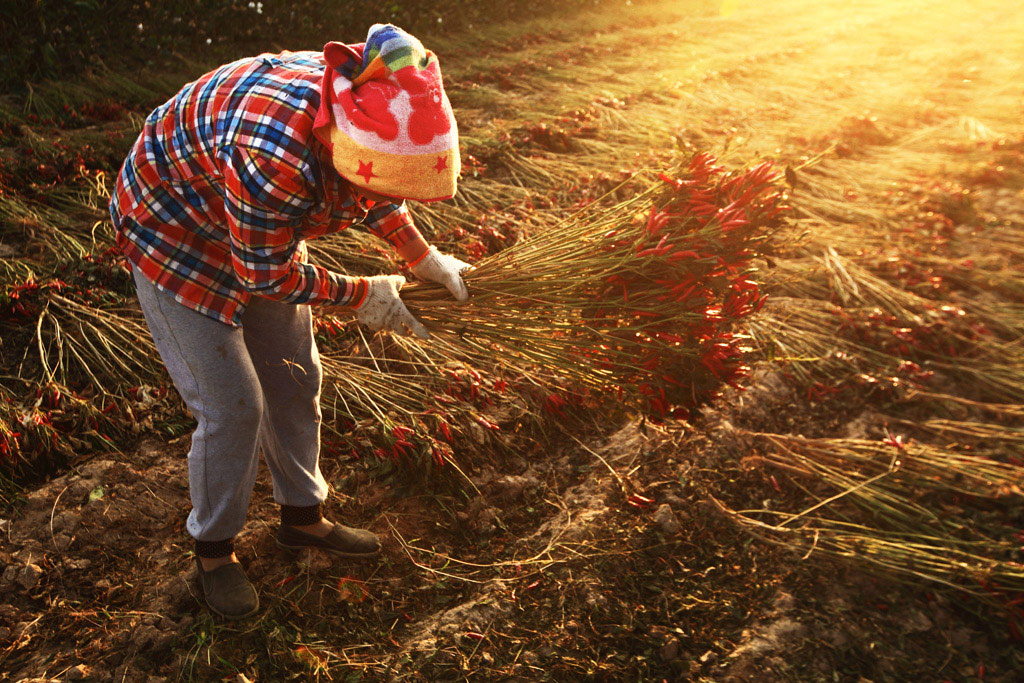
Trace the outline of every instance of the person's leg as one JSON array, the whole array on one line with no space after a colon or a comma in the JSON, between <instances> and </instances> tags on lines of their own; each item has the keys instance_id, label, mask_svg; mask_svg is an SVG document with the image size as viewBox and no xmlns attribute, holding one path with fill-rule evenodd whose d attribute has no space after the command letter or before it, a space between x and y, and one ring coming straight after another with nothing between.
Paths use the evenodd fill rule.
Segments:
<instances>
[{"instance_id":1,"label":"person's leg","mask_svg":"<svg viewBox=\"0 0 1024 683\"><path fill-rule=\"evenodd\" d=\"M246 347L242 331L189 309L136 273L135 280L141 306L158 351L177 389L197 422L188 457L190 494L193 507L187 519L187 530L193 536L204 569L210 570L234 559L232 539L243 527L258 468L259 427L263 411L261 388Z\"/></svg>"},{"instance_id":2,"label":"person's leg","mask_svg":"<svg viewBox=\"0 0 1024 683\"><path fill-rule=\"evenodd\" d=\"M336 554L354 558L373 556L380 550L379 539L371 532L333 524L322 517L320 505L327 497L328 487L319 468L321 414L319 404L322 371L312 329L312 318L309 306L253 299L242 320L247 345L262 387L265 407L261 432L263 451L273 478L275 499L281 506L281 524L277 541L286 548L319 547Z\"/></svg>"},{"instance_id":3,"label":"person's leg","mask_svg":"<svg viewBox=\"0 0 1024 683\"><path fill-rule=\"evenodd\" d=\"M278 504L301 511L306 510L307 517L319 519L319 506L327 496L328 486L319 468L321 414L319 404L322 372L318 353L313 336L310 306L281 303L254 297L242 318L245 342L262 389L264 410L260 433L264 455L272 476L274 498Z\"/></svg>"}]
</instances>

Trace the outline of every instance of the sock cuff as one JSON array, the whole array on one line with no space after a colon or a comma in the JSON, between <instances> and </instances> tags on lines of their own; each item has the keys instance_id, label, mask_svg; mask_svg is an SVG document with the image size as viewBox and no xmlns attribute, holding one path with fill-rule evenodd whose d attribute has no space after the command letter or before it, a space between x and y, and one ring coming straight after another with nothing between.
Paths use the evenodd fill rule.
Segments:
<instances>
[{"instance_id":1,"label":"sock cuff","mask_svg":"<svg viewBox=\"0 0 1024 683\"><path fill-rule=\"evenodd\" d=\"M321 504L305 507L281 505L281 522L286 525L293 526L300 526L318 523L322 519L321 508Z\"/></svg>"},{"instance_id":2,"label":"sock cuff","mask_svg":"<svg viewBox=\"0 0 1024 683\"><path fill-rule=\"evenodd\" d=\"M219 541L207 541L195 540L195 547L197 555L204 558L212 559L230 556L234 551L233 537L228 539Z\"/></svg>"}]
</instances>

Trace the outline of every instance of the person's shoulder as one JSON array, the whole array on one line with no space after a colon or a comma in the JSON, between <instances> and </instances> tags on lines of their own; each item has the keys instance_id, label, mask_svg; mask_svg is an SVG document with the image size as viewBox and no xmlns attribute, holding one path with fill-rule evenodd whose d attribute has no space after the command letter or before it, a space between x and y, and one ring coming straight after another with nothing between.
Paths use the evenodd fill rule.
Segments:
<instances>
[{"instance_id":1,"label":"person's shoulder","mask_svg":"<svg viewBox=\"0 0 1024 683\"><path fill-rule=\"evenodd\" d=\"M264 159L271 159L306 175L311 161L310 145L312 136L312 126L321 98L320 84L323 76L322 54L309 52L286 52L275 54L264 54L250 59L247 64L236 62L239 73L230 106L226 108L222 123L224 135L222 144L238 147Z\"/></svg>"},{"instance_id":2,"label":"person's shoulder","mask_svg":"<svg viewBox=\"0 0 1024 683\"><path fill-rule=\"evenodd\" d=\"M271 106L279 117L310 118L310 124L319 106L321 97L321 84L324 71L322 59L318 62L314 53L287 53L265 54L254 58L256 63L239 82L239 90L245 93L241 103L250 108L260 108L261 102ZM296 121L288 123L293 126L298 125Z\"/></svg>"},{"instance_id":3,"label":"person's shoulder","mask_svg":"<svg viewBox=\"0 0 1024 683\"><path fill-rule=\"evenodd\" d=\"M269 96L279 100L285 105L297 108L312 101L319 102L321 83L325 69L322 54L313 52L285 52L276 54L266 53L237 60L222 66L201 78L217 81L221 88L227 89L236 100L252 96Z\"/></svg>"},{"instance_id":4,"label":"person's shoulder","mask_svg":"<svg viewBox=\"0 0 1024 683\"><path fill-rule=\"evenodd\" d=\"M242 92L269 87L277 89L284 85L297 92L307 89L314 89L319 93L319 85L323 77L325 66L322 53L309 51L297 52L284 52L278 53L265 53L254 56L244 57L222 65L200 76L186 87L200 83L209 83L238 92Z\"/></svg>"},{"instance_id":5,"label":"person's shoulder","mask_svg":"<svg viewBox=\"0 0 1024 683\"><path fill-rule=\"evenodd\" d=\"M314 73L323 74L325 67L325 62L322 52L310 51L284 51L276 54L266 53L259 55L259 58L267 59L279 65L299 71L308 71Z\"/></svg>"},{"instance_id":6,"label":"person's shoulder","mask_svg":"<svg viewBox=\"0 0 1024 683\"><path fill-rule=\"evenodd\" d=\"M252 59L259 64L258 73L268 81L286 84L296 88L304 88L315 87L319 93L319 86L325 70L325 65L322 53L305 51L301 52L292 52L287 51L279 53L264 53Z\"/></svg>"}]
</instances>

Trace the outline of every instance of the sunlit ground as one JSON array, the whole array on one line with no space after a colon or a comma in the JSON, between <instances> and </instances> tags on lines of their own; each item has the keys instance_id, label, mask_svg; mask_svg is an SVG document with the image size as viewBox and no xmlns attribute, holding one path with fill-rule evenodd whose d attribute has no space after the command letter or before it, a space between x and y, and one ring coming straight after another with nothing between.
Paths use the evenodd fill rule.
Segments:
<instances>
[{"instance_id":1,"label":"sunlit ground","mask_svg":"<svg viewBox=\"0 0 1024 683\"><path fill-rule=\"evenodd\" d=\"M486 226L509 238L558 226L605 191L594 178L655 175L695 152L714 152L728 168L745 168L767 158L786 168L793 209L775 259L753 274L773 295L746 331L777 391L731 394L703 424L679 426L651 452L660 427L650 426L648 444L606 448L599 437L578 452L562 432L529 447L490 451L473 439L459 453L472 475L493 463L500 477L529 468L542 481L534 498L509 503L482 483L485 497L430 488L418 469L383 475L385 464L332 449L323 462L346 523L373 528L390 539L383 563L364 568L283 557L272 543L275 514L265 487L258 489L242 551L265 601L259 621L238 628L215 621L183 585L191 569L187 536L174 525L188 505L183 461L188 439L161 438L137 456L128 423L116 425L130 435L99 507L81 507L73 495L35 495L39 528L13 527L21 536L49 539L68 511L84 515L79 538L64 554L49 556L38 592L10 591L24 634L0 653L0 665L42 677L84 662L200 681L227 679L244 670L251 680L383 679L397 671L408 680L662 680L718 680L741 665L729 655L778 612L777 594L791 595L789 618L809 627L776 654L790 680L1015 680L1009 600L1020 595L1018 476L977 515L967 506L919 493L938 481L957 487L964 454L1007 465L1006 453L1019 453L1024 400L1024 297L1020 143L1024 130L1024 11L1009 1L694 0L617 6L596 17L529 20L436 39L466 150L483 160L452 202L412 207L418 222L440 245L461 250ZM117 167L91 157L99 147L119 162L145 111L97 127L52 130L29 122L22 146L47 155L56 140L85 154L98 173L41 189L18 177L24 195L0 195L0 215L26 234L2 265L14 284L42 260L78 264L78 245L109 244L103 191ZM53 297L46 317L17 329L25 347L3 351L17 396L31 392L21 411L49 410L32 388L46 381L29 372L38 355L72 347L100 358L110 350L78 343L96 336ZM341 411L397 403L419 410L423 387L390 383L382 373L367 387L344 383L345 349L326 342L325 427L342 424ZM904 531L855 506L880 493L898 499L901 511L951 523L923 544L929 558L869 543ZM117 357L133 365L90 365L138 411L138 376L154 357L142 343L121 345ZM651 510L623 502L628 490L671 503L686 521L677 540L656 536ZM965 350L963 357L915 356L890 342L941 328ZM447 612L475 602L503 610L439 636L437 651L419 641ZM866 561L912 581L911 589L885 581L836 585L832 578ZM799 548L788 556L740 530L787 520L809 526L772 537ZM350 263L353 243L314 241L310 251L325 264ZM144 335L127 306L102 311L108 329ZM72 88L40 83L34 97L58 111ZM935 369L934 399L898 393ZM985 570L1017 581L1009 593L981 587ZM859 520L857 549L834 532L848 519ZM883 471L878 480L858 457L880 450ZM747 519L727 520L707 507L711 496ZM921 586L950 585L962 591L936 602ZM115 86L102 80L75 86L113 97ZM163 503L153 521L138 514L139 500ZM912 467L945 462L923 485ZM812 453L834 466L809 478ZM211 65L183 63L182 83ZM556 145L538 142L537 131L561 131ZM843 551L842 563L817 565L815 559ZM932 629L907 630L926 611ZM821 639L832 629L843 631L845 645ZM186 434L187 418L159 425ZM499 520L484 531L482 505ZM54 335L55 321L83 334ZM833 590L850 591L839 608L832 604ZM767 680L758 660L749 680ZM151 620L165 634L152 644ZM863 429L847 440L855 416ZM79 360L66 353L63 372Z\"/></svg>"}]
</instances>

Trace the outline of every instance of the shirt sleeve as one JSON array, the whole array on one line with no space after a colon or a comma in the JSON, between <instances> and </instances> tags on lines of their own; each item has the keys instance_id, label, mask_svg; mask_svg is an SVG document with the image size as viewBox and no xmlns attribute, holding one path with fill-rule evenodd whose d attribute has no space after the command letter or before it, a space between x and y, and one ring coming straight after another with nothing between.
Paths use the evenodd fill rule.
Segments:
<instances>
[{"instance_id":1,"label":"shirt sleeve","mask_svg":"<svg viewBox=\"0 0 1024 683\"><path fill-rule=\"evenodd\" d=\"M399 204L391 203L379 204L368 211L363 224L371 233L387 241L391 244L402 259L411 265L417 262L425 255L429 248L428 244L416 227L404 201Z\"/></svg>"},{"instance_id":2,"label":"shirt sleeve","mask_svg":"<svg viewBox=\"0 0 1024 683\"><path fill-rule=\"evenodd\" d=\"M365 279L344 276L302 261L295 227L313 202L301 174L278 161L241 147L227 147L220 152L225 191L225 210L230 242L231 265L238 280L247 291L263 297L288 303L329 303L348 305L361 300L365 293Z\"/></svg>"}]
</instances>

